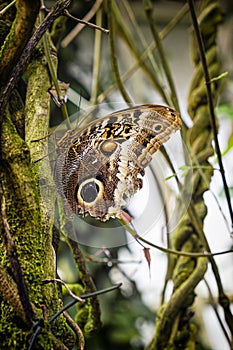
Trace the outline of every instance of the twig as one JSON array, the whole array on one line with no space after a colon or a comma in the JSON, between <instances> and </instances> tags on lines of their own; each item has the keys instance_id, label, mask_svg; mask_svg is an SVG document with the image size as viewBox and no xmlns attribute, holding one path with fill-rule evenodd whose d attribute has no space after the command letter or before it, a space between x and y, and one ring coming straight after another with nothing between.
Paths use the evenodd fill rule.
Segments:
<instances>
[{"instance_id":1,"label":"twig","mask_svg":"<svg viewBox=\"0 0 233 350\"><path fill-rule=\"evenodd\" d=\"M44 279L43 282L46 283L53 282L57 282L63 285L66 289L69 295L74 299L80 302L84 302L84 299L82 299L74 294L70 289L69 287L63 280L55 278L56 279Z\"/></svg>"},{"instance_id":2,"label":"twig","mask_svg":"<svg viewBox=\"0 0 233 350\"><path fill-rule=\"evenodd\" d=\"M66 16L75 21L88 26L93 28L97 30L99 30L104 33L107 34L109 33L109 30L101 27L97 25L90 22L84 21L86 20L79 19L71 15L68 11L69 10L65 10L64 12L65 16Z\"/></svg>"},{"instance_id":3,"label":"twig","mask_svg":"<svg viewBox=\"0 0 233 350\"><path fill-rule=\"evenodd\" d=\"M91 293L90 293L80 296L80 299L86 299L98 296L99 295L107 293L112 291L121 287L122 283L120 283L118 284L108 288ZM53 322L63 313L78 302L78 301L79 300L75 299L69 303L62 308L52 316L48 322L49 322L50 325ZM36 339L42 330L42 326L39 324L42 322L38 322L38 325L34 325L36 326L35 331L32 338L28 348L28 350L31 350L36 340Z\"/></svg>"},{"instance_id":4,"label":"twig","mask_svg":"<svg viewBox=\"0 0 233 350\"><path fill-rule=\"evenodd\" d=\"M119 283L115 285L114 286L90 293L80 296L81 299L87 299L101 295L112 291L121 287L122 283ZM78 300L73 300L58 311L57 313L53 315L49 321L49 323L51 323L62 313L78 302Z\"/></svg>"},{"instance_id":5,"label":"twig","mask_svg":"<svg viewBox=\"0 0 233 350\"><path fill-rule=\"evenodd\" d=\"M75 234L74 227L72 221L66 224L66 232L69 232L69 237L67 237L67 242L72 250L73 256L79 272L79 275L86 291L90 293L94 293L96 291L96 287L88 269L84 258L83 253L78 243L75 239ZM92 325L93 329L100 329L101 325L100 310L99 302L97 298L91 298L89 302L90 304L90 310L89 316L92 321Z\"/></svg>"},{"instance_id":6,"label":"twig","mask_svg":"<svg viewBox=\"0 0 233 350\"><path fill-rule=\"evenodd\" d=\"M79 350L84 350L85 346L85 339L81 330L77 323L74 321L66 311L64 311L63 314L66 319L67 323L77 336L78 340L79 338L79 344L78 342L79 348Z\"/></svg>"},{"instance_id":7,"label":"twig","mask_svg":"<svg viewBox=\"0 0 233 350\"><path fill-rule=\"evenodd\" d=\"M72 40L78 35L85 26L84 24L80 23L72 30L71 30L69 34L61 41L61 45L63 48L67 47ZM100 7L103 1L104 0L97 0L94 4L90 10L84 17L82 20L85 21L89 22L90 20L96 13Z\"/></svg>"},{"instance_id":8,"label":"twig","mask_svg":"<svg viewBox=\"0 0 233 350\"><path fill-rule=\"evenodd\" d=\"M125 264L141 264L142 262L142 260L122 260L111 258L93 258L89 256L85 256L86 260L92 263L96 263L107 264L108 267L112 265Z\"/></svg>"},{"instance_id":9,"label":"twig","mask_svg":"<svg viewBox=\"0 0 233 350\"><path fill-rule=\"evenodd\" d=\"M6 11L17 2L15 1L17 0L13 0L12 2L3 8L0 12L0 17L3 16Z\"/></svg>"},{"instance_id":10,"label":"twig","mask_svg":"<svg viewBox=\"0 0 233 350\"><path fill-rule=\"evenodd\" d=\"M112 7L114 23L116 22L118 26L120 29L119 34L123 39L135 57L140 66L145 75L151 83L155 90L159 92L165 102L169 105L169 99L167 98L167 94L166 92L161 85L161 83L156 74L155 70L148 65L148 62L143 61L143 65L141 61L140 62L141 53L136 43L135 44L135 39L130 32L124 17L120 11L117 2L113 1L112 2Z\"/></svg>"},{"instance_id":11,"label":"twig","mask_svg":"<svg viewBox=\"0 0 233 350\"><path fill-rule=\"evenodd\" d=\"M93 73L91 94L90 103L91 105L95 105L97 102L98 91L99 83L100 70L101 56L101 44L102 34L100 31L96 31L95 34L95 40L93 58ZM102 9L99 9L96 14L96 22L97 26L102 24L102 20L103 14Z\"/></svg>"},{"instance_id":12,"label":"twig","mask_svg":"<svg viewBox=\"0 0 233 350\"><path fill-rule=\"evenodd\" d=\"M146 244L147 244L152 247L164 252L164 253L175 254L173 255L184 256L193 257L197 258L202 257L212 257L217 255L221 255L229 253L233 253L233 250L229 250L218 252L213 253L205 252L201 253L187 252L179 251L168 248L165 248L155 244L147 240L141 236L133 229L126 223L123 220L119 219L119 220L121 223L130 234L137 240L141 241Z\"/></svg>"},{"instance_id":13,"label":"twig","mask_svg":"<svg viewBox=\"0 0 233 350\"><path fill-rule=\"evenodd\" d=\"M156 44L154 40L148 47L141 55L138 59L138 61L134 64L132 66L127 72L123 74L121 78L122 82L124 82L128 80L142 65L147 58L150 53L156 48ZM163 40L170 32L180 21L188 11L188 7L186 3L182 8L177 14L168 24L159 34L160 40ZM99 95L97 100L99 104L100 103L104 101L108 95L112 93L115 89L117 84L113 84L102 93Z\"/></svg>"},{"instance_id":14,"label":"twig","mask_svg":"<svg viewBox=\"0 0 233 350\"><path fill-rule=\"evenodd\" d=\"M227 332L220 316L218 310L217 306L214 300L214 298L212 294L211 289L206 279L205 278L203 279L206 286L209 294L209 299L211 307L212 306L219 323L222 330L226 339L230 346L231 346L231 341Z\"/></svg>"},{"instance_id":15,"label":"twig","mask_svg":"<svg viewBox=\"0 0 233 350\"><path fill-rule=\"evenodd\" d=\"M133 30L137 35L142 45L144 50L146 50L148 47L148 43L146 39L141 27L137 22L133 11L129 3L129 1L122 0L120 1L123 7L123 9L121 12L121 13L125 13L126 10L127 15L129 18L133 26ZM152 51L148 51L148 55L147 56L151 64L152 68L156 75L159 75L159 69L153 54L152 55ZM137 45L139 45L138 41L136 38ZM125 19L125 14L124 16L124 21ZM127 22L127 26L128 28L128 24Z\"/></svg>"}]
</instances>

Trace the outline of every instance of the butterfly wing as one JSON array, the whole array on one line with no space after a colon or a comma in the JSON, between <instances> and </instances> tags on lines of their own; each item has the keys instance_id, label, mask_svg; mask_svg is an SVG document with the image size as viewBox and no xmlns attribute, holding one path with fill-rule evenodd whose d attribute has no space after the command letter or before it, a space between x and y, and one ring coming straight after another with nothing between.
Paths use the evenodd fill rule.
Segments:
<instances>
[{"instance_id":1,"label":"butterfly wing","mask_svg":"<svg viewBox=\"0 0 233 350\"><path fill-rule=\"evenodd\" d=\"M82 216L90 215L103 221L107 220L111 217L121 217L122 208L125 204L125 199L138 191L142 186L142 177L144 173L144 168L149 164L152 154L170 137L171 133L179 129L181 123L178 113L170 108L157 105L141 105L114 113L91 123L81 130L77 131L73 130L67 132L58 144L58 155L55 167L55 181L59 192L65 200L69 213L75 213Z\"/></svg>"}]
</instances>

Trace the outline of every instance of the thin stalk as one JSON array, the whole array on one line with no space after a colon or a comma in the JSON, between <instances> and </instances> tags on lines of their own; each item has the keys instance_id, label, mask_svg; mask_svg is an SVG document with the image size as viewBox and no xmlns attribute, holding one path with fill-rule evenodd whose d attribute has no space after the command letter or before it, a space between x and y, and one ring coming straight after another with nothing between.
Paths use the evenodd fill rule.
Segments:
<instances>
[{"instance_id":1,"label":"thin stalk","mask_svg":"<svg viewBox=\"0 0 233 350\"><path fill-rule=\"evenodd\" d=\"M8 9L16 3L16 0L13 0L13 1L3 8L0 12L0 17L4 15L7 10L8 12Z\"/></svg>"},{"instance_id":2,"label":"thin stalk","mask_svg":"<svg viewBox=\"0 0 233 350\"><path fill-rule=\"evenodd\" d=\"M80 299L87 299L113 291L121 287L121 285L123 284L119 283L115 285L114 286L90 293L80 296ZM76 298L66 305L64 306L49 319L48 323L50 324L56 320L60 315L68 309L70 308L78 302L77 298ZM41 321L37 321L37 326L35 323L34 328L34 332L28 348L28 350L34 349L33 348L33 347L38 336L41 332L43 329L39 322Z\"/></svg>"},{"instance_id":3,"label":"thin stalk","mask_svg":"<svg viewBox=\"0 0 233 350\"><path fill-rule=\"evenodd\" d=\"M132 101L127 92L121 80L121 76L119 70L117 59L116 45L115 40L115 31L113 13L112 6L112 0L108 0L107 2L108 8L108 19L110 31L109 38L111 54L111 61L112 67L115 77L117 86L123 97L126 103L130 104L133 102Z\"/></svg>"},{"instance_id":4,"label":"thin stalk","mask_svg":"<svg viewBox=\"0 0 233 350\"><path fill-rule=\"evenodd\" d=\"M95 42L94 46L93 63L93 68L92 89L90 101L92 105L97 103L98 89L100 72L101 54L101 43L102 35L101 31L96 30L95 33ZM96 24L101 27L102 23L103 12L101 7L97 12L96 15Z\"/></svg>"},{"instance_id":5,"label":"thin stalk","mask_svg":"<svg viewBox=\"0 0 233 350\"><path fill-rule=\"evenodd\" d=\"M65 10L64 12L64 16L65 15L69 18L79 23L85 25L83 26L88 26L97 30L101 30L100 31L105 33L108 34L109 32L109 30L101 27L97 25L92 23L75 17L70 14L68 10Z\"/></svg>"},{"instance_id":6,"label":"thin stalk","mask_svg":"<svg viewBox=\"0 0 233 350\"><path fill-rule=\"evenodd\" d=\"M141 52L138 49L136 44L135 46L135 38L134 40L129 32L129 31L125 22L122 18L122 15L119 10L116 3L114 1L112 4L112 8L114 15L115 20L118 24L120 29L120 34L126 42L132 53L135 57L137 61L139 61L141 56ZM140 62L140 65L143 71L156 90L157 90L162 97L165 102L169 105L170 104L170 100L169 96L166 91L162 88L162 84L154 73L156 73L145 63L147 62Z\"/></svg>"},{"instance_id":7,"label":"thin stalk","mask_svg":"<svg viewBox=\"0 0 233 350\"><path fill-rule=\"evenodd\" d=\"M210 254L210 261L213 273L215 277L216 282L218 289L219 298L219 302L222 307L223 308L226 322L231 332L233 333L233 319L232 314L230 308L230 303L229 299L225 293L223 287L222 283L217 264L213 256L213 254ZM188 208L188 213L193 226L198 234L208 252L211 252L209 245L204 233L198 216L194 207L193 203L191 202Z\"/></svg>"},{"instance_id":8,"label":"thin stalk","mask_svg":"<svg viewBox=\"0 0 233 350\"><path fill-rule=\"evenodd\" d=\"M174 342L175 342L175 338L176 338L179 327L180 317L181 317L181 313L178 313L173 322L173 325L171 330L171 334L169 340L168 345L172 350L173 346Z\"/></svg>"},{"instance_id":9,"label":"thin stalk","mask_svg":"<svg viewBox=\"0 0 233 350\"><path fill-rule=\"evenodd\" d=\"M72 40L78 35L85 26L85 24L79 22L68 34L61 42L61 47L65 48L66 47L67 47ZM96 0L89 12L83 17L83 21L90 21L96 13L100 7L103 1L104 0Z\"/></svg>"},{"instance_id":10,"label":"thin stalk","mask_svg":"<svg viewBox=\"0 0 233 350\"><path fill-rule=\"evenodd\" d=\"M180 110L174 82L172 76L171 71L166 58L166 55L157 30L154 22L153 13L153 8L150 0L143 0L144 4L144 9L148 19L152 34L157 45L158 52L160 56L161 63L162 65L167 78L168 83L171 91L171 98L175 109L178 111Z\"/></svg>"},{"instance_id":11,"label":"thin stalk","mask_svg":"<svg viewBox=\"0 0 233 350\"><path fill-rule=\"evenodd\" d=\"M231 332L233 333L233 321L232 314L230 308L230 304L229 299L225 293L223 287L221 279L219 272L218 267L214 258L215 254L211 253L210 247L207 239L203 230L202 224L197 214L192 199L187 209L188 214L191 222L203 245L208 252L211 265L218 289L219 299L220 304L224 311L225 318ZM168 163L174 174L175 170L171 161L167 154L165 149L161 147L163 149L163 153ZM182 185L177 177L175 177L182 198L183 191L182 190ZM233 252L233 250L230 251Z\"/></svg>"},{"instance_id":12,"label":"thin stalk","mask_svg":"<svg viewBox=\"0 0 233 350\"><path fill-rule=\"evenodd\" d=\"M208 283L204 277L204 281L208 291L209 295L209 300L210 304L212 307L214 311L221 328L228 343L231 347L231 341L225 328L225 326L219 314L218 309L213 296L211 290L211 289Z\"/></svg>"},{"instance_id":13,"label":"thin stalk","mask_svg":"<svg viewBox=\"0 0 233 350\"><path fill-rule=\"evenodd\" d=\"M56 72L51 58L49 44L48 35L47 31L46 31L43 36L42 39L45 54L51 77L57 93L57 97L59 102L61 102L63 99L60 88L58 82ZM67 129L71 129L70 120L69 122L69 117L66 105L67 104L63 103L61 105L61 109L63 116L64 119L66 123ZM40 17L42 23L43 17L42 12L40 12ZM44 4L43 5L43 0L42 3L42 9Z\"/></svg>"},{"instance_id":14,"label":"thin stalk","mask_svg":"<svg viewBox=\"0 0 233 350\"><path fill-rule=\"evenodd\" d=\"M230 304L229 299L225 293L223 287L221 279L219 272L218 267L214 258L216 254L211 253L211 250L207 239L203 230L202 224L197 214L192 199L187 209L188 214L191 222L195 231L198 235L204 247L208 253L206 253L209 257L213 273L214 274L217 286L218 287L219 301L224 311L226 322L231 332L233 333L233 321L232 314L230 308ZM176 173L174 167L168 156L164 147L161 147L163 154L169 165L173 173ZM179 190L181 194L181 199L183 194L182 185L177 177L175 177ZM145 243L149 243L140 237L134 237L139 239ZM158 246L152 245L151 245L158 249ZM227 252L233 252L233 250L231 250ZM190 254L189 252L184 255ZM165 252L165 247L163 251ZM168 251L169 252L169 248Z\"/></svg>"},{"instance_id":15,"label":"thin stalk","mask_svg":"<svg viewBox=\"0 0 233 350\"><path fill-rule=\"evenodd\" d=\"M196 37L199 49L202 66L205 80L207 95L209 109L211 126L213 131L214 137L215 149L217 156L221 175L225 194L226 196L228 208L231 220L232 233L233 235L233 211L231 203L230 192L227 183L225 175L225 171L222 160L221 152L218 140L218 132L215 113L214 109L214 105L212 96L211 81L207 63L205 52L204 43L200 32L197 18L196 14L193 0L188 0L191 15L193 23L194 30Z\"/></svg>"},{"instance_id":16,"label":"thin stalk","mask_svg":"<svg viewBox=\"0 0 233 350\"><path fill-rule=\"evenodd\" d=\"M129 2L124 0L121 0L121 2L125 9L129 18L138 37L142 45L144 50L148 47L148 44L142 31L140 27L137 23L136 19L130 5L129 6ZM159 71L158 66L151 51L149 51L148 54L148 58L154 71L158 75L159 75Z\"/></svg>"},{"instance_id":17,"label":"thin stalk","mask_svg":"<svg viewBox=\"0 0 233 350\"><path fill-rule=\"evenodd\" d=\"M155 244L147 240L136 232L134 228L133 228L127 223L122 219L118 219L118 220L125 229L138 241L140 241L156 249L168 254L174 254L172 255L191 257L193 258L206 257L211 259L213 256L222 255L229 253L233 253L233 250L229 250L218 252L210 253L212 252L207 251L202 253L188 252L180 251L173 249L163 247Z\"/></svg>"},{"instance_id":18,"label":"thin stalk","mask_svg":"<svg viewBox=\"0 0 233 350\"><path fill-rule=\"evenodd\" d=\"M164 208L164 215L166 231L167 244L167 248L171 248L170 236L169 231L170 233L169 226L169 220L168 209L164 195L162 188L156 176L156 174L153 167L150 168L152 172L158 188L159 195L163 204ZM173 269L173 264L174 258L171 254L167 254L167 259L168 261L167 266L167 270L164 284L163 289L161 293L161 306L164 302L165 298L165 294L168 282L171 278L172 273Z\"/></svg>"},{"instance_id":19,"label":"thin stalk","mask_svg":"<svg viewBox=\"0 0 233 350\"><path fill-rule=\"evenodd\" d=\"M156 44L154 40L148 47L141 55L138 60L127 72L123 74L121 78L122 82L124 82L128 80L140 67L142 67L143 62L147 59L148 55L156 48ZM177 14L168 24L159 34L160 38L160 40L163 40L171 31L181 20L187 12L188 10L188 6L186 3ZM104 101L115 89L117 84L113 84L102 93L98 96L97 102L100 103Z\"/></svg>"}]
</instances>

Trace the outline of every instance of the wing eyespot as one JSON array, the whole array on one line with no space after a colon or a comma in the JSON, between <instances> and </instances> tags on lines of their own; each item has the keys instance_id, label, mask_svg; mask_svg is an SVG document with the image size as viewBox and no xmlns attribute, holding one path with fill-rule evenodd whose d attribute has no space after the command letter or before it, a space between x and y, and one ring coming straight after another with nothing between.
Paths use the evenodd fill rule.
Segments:
<instances>
[{"instance_id":1,"label":"wing eyespot","mask_svg":"<svg viewBox=\"0 0 233 350\"><path fill-rule=\"evenodd\" d=\"M103 183L99 180L94 178L89 178L82 182L79 186L77 192L77 200L80 205L93 205L99 198L103 196L104 188L104 187Z\"/></svg>"},{"instance_id":2,"label":"wing eyespot","mask_svg":"<svg viewBox=\"0 0 233 350\"><path fill-rule=\"evenodd\" d=\"M104 155L109 156L114 153L117 147L116 141L115 143L113 140L106 140L102 142L100 146L100 150Z\"/></svg>"}]
</instances>

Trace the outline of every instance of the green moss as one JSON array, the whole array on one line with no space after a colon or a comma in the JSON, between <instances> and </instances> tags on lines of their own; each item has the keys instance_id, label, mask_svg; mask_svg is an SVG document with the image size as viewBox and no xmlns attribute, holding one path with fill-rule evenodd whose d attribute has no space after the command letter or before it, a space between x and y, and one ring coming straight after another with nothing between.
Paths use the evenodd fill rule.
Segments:
<instances>
[{"instance_id":1,"label":"green moss","mask_svg":"<svg viewBox=\"0 0 233 350\"><path fill-rule=\"evenodd\" d=\"M44 267L48 271L45 264L45 259L48 255L45 250L52 251L52 246L45 246L45 239L47 239L42 222L42 216L40 202L40 197L35 169L31 163L29 150L24 140L18 134L8 114L5 116L2 128L2 154L3 166L1 169L1 175L6 203L6 213L11 235L14 241L25 282L28 290L30 301L33 305L36 317L44 317L42 305L44 305L47 317L51 317L60 307L57 288L55 284L45 287L42 283L45 273ZM2 297L1 304L0 333L5 335L1 342L2 348L21 349L27 349L32 331L27 328L18 315L21 314L11 306ZM69 330L63 317L60 317L56 323L54 333L57 339L70 343L73 338L72 334ZM51 349L52 345L52 336L45 329L39 339L43 349ZM2 264L7 267L10 273L10 265L5 252L4 241L2 238L1 243L0 260ZM46 258L47 263L54 268L54 263L52 255L50 260Z\"/></svg>"}]
</instances>

